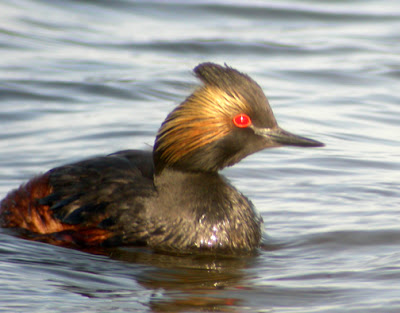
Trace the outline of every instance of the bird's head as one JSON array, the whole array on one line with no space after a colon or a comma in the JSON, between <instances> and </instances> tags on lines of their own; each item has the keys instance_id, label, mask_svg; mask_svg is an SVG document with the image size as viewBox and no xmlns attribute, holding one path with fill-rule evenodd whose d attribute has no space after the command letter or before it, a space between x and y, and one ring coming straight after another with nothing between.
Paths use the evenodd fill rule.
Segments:
<instances>
[{"instance_id":1,"label":"bird's head","mask_svg":"<svg viewBox=\"0 0 400 313\"><path fill-rule=\"evenodd\" d=\"M200 171L213 172L234 164L250 154L266 148L288 145L306 147L319 147L324 145L319 142L292 134L280 128L276 121L268 101L261 88L255 81L248 76L228 66L222 66L212 63L203 63L194 68L194 73L204 84L171 112L161 126L156 138L153 154L156 173L160 173L165 168L172 168L187 171Z\"/></svg>"}]
</instances>

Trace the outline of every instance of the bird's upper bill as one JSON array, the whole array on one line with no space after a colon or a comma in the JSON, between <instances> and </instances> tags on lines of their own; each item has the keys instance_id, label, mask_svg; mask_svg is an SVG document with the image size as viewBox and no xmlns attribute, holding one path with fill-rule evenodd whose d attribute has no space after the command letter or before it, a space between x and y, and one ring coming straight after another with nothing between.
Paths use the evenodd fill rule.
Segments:
<instances>
[{"instance_id":1,"label":"bird's upper bill","mask_svg":"<svg viewBox=\"0 0 400 313\"><path fill-rule=\"evenodd\" d=\"M275 143L277 145L284 145L304 147L322 147L325 145L318 141L314 140L304 137L296 135L284 130L279 127L271 129L269 128L261 128L250 126L254 131L255 135L259 135L264 137L271 142L271 144Z\"/></svg>"}]
</instances>

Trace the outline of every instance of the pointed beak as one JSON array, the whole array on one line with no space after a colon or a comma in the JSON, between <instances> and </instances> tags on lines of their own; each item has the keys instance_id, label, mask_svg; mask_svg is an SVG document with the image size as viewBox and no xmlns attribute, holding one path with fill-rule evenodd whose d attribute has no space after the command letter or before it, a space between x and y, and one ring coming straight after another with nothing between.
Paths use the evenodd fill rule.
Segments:
<instances>
[{"instance_id":1,"label":"pointed beak","mask_svg":"<svg viewBox=\"0 0 400 313\"><path fill-rule=\"evenodd\" d=\"M286 131L278 127L276 128L258 128L254 127L253 129L257 135L263 136L263 137L267 138L269 142L273 145L275 144L280 145L286 145L304 147L322 147L325 145L318 141L299 136Z\"/></svg>"}]
</instances>

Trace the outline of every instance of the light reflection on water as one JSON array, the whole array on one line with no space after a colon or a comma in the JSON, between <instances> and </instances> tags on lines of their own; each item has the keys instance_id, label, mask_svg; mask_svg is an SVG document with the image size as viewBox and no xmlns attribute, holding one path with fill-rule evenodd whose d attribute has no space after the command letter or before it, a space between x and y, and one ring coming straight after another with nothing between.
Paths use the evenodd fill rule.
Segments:
<instances>
[{"instance_id":1,"label":"light reflection on water","mask_svg":"<svg viewBox=\"0 0 400 313\"><path fill-rule=\"evenodd\" d=\"M161 255L138 249L117 249L96 254L65 249L19 239L2 232L0 247L0 308L14 312L182 311L283 312L398 312L399 258L399 148L400 101L398 93L400 67L399 46L400 8L398 2L358 1L302 2L293 0L281 2L255 1L243 3L224 1L191 2L125 1L106 2L25 0L20 2L4 1L0 4L0 47L2 56L0 80L0 196L35 174L64 163L128 148L150 149L160 124L170 110L190 93L196 81L189 70L202 61L225 62L252 76L265 90L279 123L283 128L324 142L324 149L283 148L259 152L223 173L252 200L263 216L266 228L265 245L255 257L210 258Z\"/></svg>"}]
</instances>

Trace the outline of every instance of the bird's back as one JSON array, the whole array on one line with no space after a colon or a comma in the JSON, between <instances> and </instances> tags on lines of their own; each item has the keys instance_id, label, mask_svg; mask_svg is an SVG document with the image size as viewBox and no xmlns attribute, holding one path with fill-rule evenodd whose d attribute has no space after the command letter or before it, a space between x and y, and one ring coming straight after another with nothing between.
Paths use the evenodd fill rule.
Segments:
<instances>
[{"instance_id":1,"label":"bird's back","mask_svg":"<svg viewBox=\"0 0 400 313\"><path fill-rule=\"evenodd\" d=\"M118 225L120 219L128 210L133 219L136 213L140 215L142 211L142 200L154 194L153 174L154 170L151 152L132 150L128 150L115 153L109 156L99 157L55 168L42 175L38 176L11 192L7 196L0 204L0 226L5 227L22 229L25 234L33 234L42 240L63 244L67 243L90 246L109 243L115 244L123 240Z\"/></svg>"}]
</instances>

